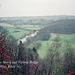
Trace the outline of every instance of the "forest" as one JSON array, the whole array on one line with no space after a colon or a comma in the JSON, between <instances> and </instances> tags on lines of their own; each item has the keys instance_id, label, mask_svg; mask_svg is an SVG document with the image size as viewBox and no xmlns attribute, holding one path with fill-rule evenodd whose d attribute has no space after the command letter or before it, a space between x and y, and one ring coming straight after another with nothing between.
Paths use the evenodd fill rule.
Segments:
<instances>
[{"instance_id":1,"label":"forest","mask_svg":"<svg viewBox=\"0 0 75 75\"><path fill-rule=\"evenodd\" d=\"M72 73L74 73L75 74L75 40L75 17L73 16L45 16L41 17L42 16L38 17L5 17L1 17L0 20L0 24L5 23L3 24L8 24L12 25L12 27L6 26L0 26L0 75L68 75ZM21 40L18 42L20 43L16 42L20 39L21 39L31 34L34 34L37 30L37 34L33 37L29 37L26 39L27 41L23 43ZM26 26L26 25L30 25L31 26Z\"/></svg>"}]
</instances>

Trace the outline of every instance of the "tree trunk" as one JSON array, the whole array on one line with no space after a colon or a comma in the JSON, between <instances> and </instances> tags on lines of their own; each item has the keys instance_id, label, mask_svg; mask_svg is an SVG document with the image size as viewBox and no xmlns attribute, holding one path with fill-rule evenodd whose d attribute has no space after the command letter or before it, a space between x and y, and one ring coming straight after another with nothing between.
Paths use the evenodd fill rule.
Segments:
<instances>
[{"instance_id":1,"label":"tree trunk","mask_svg":"<svg viewBox=\"0 0 75 75\"><path fill-rule=\"evenodd\" d=\"M34 75L38 74L37 73L38 67L38 65L35 70L35 71Z\"/></svg>"}]
</instances>

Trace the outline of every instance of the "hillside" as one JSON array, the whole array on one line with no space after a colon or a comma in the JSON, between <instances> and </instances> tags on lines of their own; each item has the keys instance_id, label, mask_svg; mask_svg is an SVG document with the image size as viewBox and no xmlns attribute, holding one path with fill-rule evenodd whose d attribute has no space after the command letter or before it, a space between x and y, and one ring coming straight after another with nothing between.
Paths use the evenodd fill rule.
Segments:
<instances>
[{"instance_id":1,"label":"hillside","mask_svg":"<svg viewBox=\"0 0 75 75\"><path fill-rule=\"evenodd\" d=\"M74 20L70 19L72 20L69 19L65 19L67 20L60 20L50 23L49 26L46 27L40 30L39 32L42 31L47 31L51 33L59 33L70 34L75 33L75 18Z\"/></svg>"}]
</instances>

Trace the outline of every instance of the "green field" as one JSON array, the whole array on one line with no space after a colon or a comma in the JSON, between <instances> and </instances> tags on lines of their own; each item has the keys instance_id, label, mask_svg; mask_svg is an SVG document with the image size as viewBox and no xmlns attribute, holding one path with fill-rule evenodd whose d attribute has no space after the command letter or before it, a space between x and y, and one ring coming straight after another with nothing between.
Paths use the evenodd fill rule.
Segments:
<instances>
[{"instance_id":1,"label":"green field","mask_svg":"<svg viewBox=\"0 0 75 75\"><path fill-rule=\"evenodd\" d=\"M42 59L46 57L48 52L48 50L50 46L57 34L53 33L51 33L51 36L49 40L47 41L41 41L41 45L42 44L40 48L38 50L39 57ZM73 47L75 47L75 34L58 34L58 35L60 38L60 43L65 44L67 39L69 42L72 46ZM59 50L62 52L62 49Z\"/></svg>"},{"instance_id":2,"label":"green field","mask_svg":"<svg viewBox=\"0 0 75 75\"><path fill-rule=\"evenodd\" d=\"M28 30L17 29L16 27L3 27L9 31L10 35L13 35L14 38L18 39L25 35L29 34L31 32Z\"/></svg>"},{"instance_id":3,"label":"green field","mask_svg":"<svg viewBox=\"0 0 75 75\"><path fill-rule=\"evenodd\" d=\"M33 32L33 30L39 30L41 28L39 27L35 27L33 26L29 27L31 26L27 27L29 26L25 27L20 27L22 26L16 27L11 27L3 26L4 28L8 30L11 35L13 35L14 38L18 39L28 34L34 33Z\"/></svg>"}]
</instances>

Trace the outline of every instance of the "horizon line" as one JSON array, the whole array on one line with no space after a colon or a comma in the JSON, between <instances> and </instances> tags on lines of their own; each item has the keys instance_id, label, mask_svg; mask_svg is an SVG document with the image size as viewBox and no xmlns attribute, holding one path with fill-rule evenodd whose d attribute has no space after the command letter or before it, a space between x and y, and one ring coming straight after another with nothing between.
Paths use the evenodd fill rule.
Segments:
<instances>
[{"instance_id":1,"label":"horizon line","mask_svg":"<svg viewBox=\"0 0 75 75\"><path fill-rule=\"evenodd\" d=\"M41 15L37 16L38 15L34 16L0 16L0 18L3 17L41 17L52 16L75 16L75 15Z\"/></svg>"}]
</instances>

